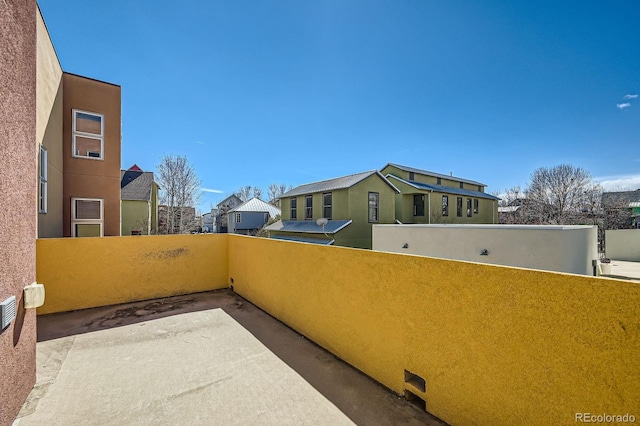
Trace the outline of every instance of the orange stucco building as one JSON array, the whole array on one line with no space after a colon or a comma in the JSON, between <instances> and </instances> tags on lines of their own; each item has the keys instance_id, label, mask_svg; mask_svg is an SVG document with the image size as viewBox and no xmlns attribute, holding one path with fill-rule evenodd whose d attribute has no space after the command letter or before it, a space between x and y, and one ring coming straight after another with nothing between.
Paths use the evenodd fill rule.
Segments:
<instances>
[{"instance_id":1,"label":"orange stucco building","mask_svg":"<svg viewBox=\"0 0 640 426\"><path fill-rule=\"evenodd\" d=\"M121 151L121 88L117 85L69 73L63 71L39 10L37 14L36 121L36 137L38 156L38 237L120 236L120 173Z\"/></svg>"}]
</instances>

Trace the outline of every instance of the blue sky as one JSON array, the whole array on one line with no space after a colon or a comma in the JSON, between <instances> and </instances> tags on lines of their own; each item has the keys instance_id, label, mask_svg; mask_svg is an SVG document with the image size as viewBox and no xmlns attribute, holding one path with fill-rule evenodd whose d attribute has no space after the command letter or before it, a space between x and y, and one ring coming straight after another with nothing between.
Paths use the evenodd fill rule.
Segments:
<instances>
[{"instance_id":1,"label":"blue sky","mask_svg":"<svg viewBox=\"0 0 640 426\"><path fill-rule=\"evenodd\" d=\"M270 183L300 184L380 168L391 162L485 182L488 193L527 183L530 173L538 167L567 163L584 168L607 187L640 189L640 97L640 5L635 1L468 1L396 0L274 1L170 1L112 0L103 2L40 0L39 4L64 70L122 85L122 167L136 163L146 171L154 171L163 154L187 155L206 187L201 208L207 209L243 185L266 187Z\"/></svg>"}]
</instances>

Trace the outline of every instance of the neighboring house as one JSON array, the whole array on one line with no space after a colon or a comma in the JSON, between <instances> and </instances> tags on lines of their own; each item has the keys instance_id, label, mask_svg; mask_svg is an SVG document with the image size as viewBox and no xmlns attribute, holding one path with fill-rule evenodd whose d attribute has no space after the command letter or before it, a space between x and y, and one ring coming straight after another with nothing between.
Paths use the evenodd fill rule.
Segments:
<instances>
[{"instance_id":1,"label":"neighboring house","mask_svg":"<svg viewBox=\"0 0 640 426\"><path fill-rule=\"evenodd\" d=\"M153 172L144 172L135 164L127 170L121 170L121 235L149 235L157 233L158 225L158 186L154 179Z\"/></svg>"},{"instance_id":2,"label":"neighboring house","mask_svg":"<svg viewBox=\"0 0 640 426\"><path fill-rule=\"evenodd\" d=\"M276 218L282 212L276 207L259 199L254 197L232 209L227 212L228 233L233 233L247 235L254 235L258 230L262 229L270 218Z\"/></svg>"},{"instance_id":3,"label":"neighboring house","mask_svg":"<svg viewBox=\"0 0 640 426\"><path fill-rule=\"evenodd\" d=\"M39 10L36 14L36 42L37 50L36 83L36 139L38 154L38 237L120 236L120 188L121 130L121 88L117 85L69 73L63 71Z\"/></svg>"},{"instance_id":4,"label":"neighboring house","mask_svg":"<svg viewBox=\"0 0 640 426\"><path fill-rule=\"evenodd\" d=\"M217 233L227 233L228 231L227 217L226 213L230 210L242 204L242 200L234 194L232 194L217 204L215 211L218 213L215 216L215 225Z\"/></svg>"},{"instance_id":5,"label":"neighboring house","mask_svg":"<svg viewBox=\"0 0 640 426\"><path fill-rule=\"evenodd\" d=\"M484 192L486 185L475 181L395 164L389 163L380 172L401 192L396 196L395 211L395 219L399 222L405 224L427 224L444 223L467 224L493 224L498 222L498 204L499 198Z\"/></svg>"},{"instance_id":6,"label":"neighboring house","mask_svg":"<svg viewBox=\"0 0 640 426\"><path fill-rule=\"evenodd\" d=\"M200 226L200 218L196 218L196 212L194 207L175 207L171 209L166 205L158 205L158 234L180 234L196 232Z\"/></svg>"},{"instance_id":7,"label":"neighboring house","mask_svg":"<svg viewBox=\"0 0 640 426\"><path fill-rule=\"evenodd\" d=\"M282 209L282 220L267 227L271 238L305 242L371 249L372 224L385 223L395 223L395 197L400 191L379 172L375 170L328 180L302 185L291 190L279 197ZM326 219L324 226L319 219Z\"/></svg>"},{"instance_id":8,"label":"neighboring house","mask_svg":"<svg viewBox=\"0 0 640 426\"><path fill-rule=\"evenodd\" d=\"M603 192L601 201L605 217L605 229L627 229L632 228L636 229L640 228L640 189L631 191Z\"/></svg>"},{"instance_id":9,"label":"neighboring house","mask_svg":"<svg viewBox=\"0 0 640 426\"><path fill-rule=\"evenodd\" d=\"M213 212L209 212L202 215L202 232L207 233L215 232L214 231L214 216Z\"/></svg>"}]
</instances>

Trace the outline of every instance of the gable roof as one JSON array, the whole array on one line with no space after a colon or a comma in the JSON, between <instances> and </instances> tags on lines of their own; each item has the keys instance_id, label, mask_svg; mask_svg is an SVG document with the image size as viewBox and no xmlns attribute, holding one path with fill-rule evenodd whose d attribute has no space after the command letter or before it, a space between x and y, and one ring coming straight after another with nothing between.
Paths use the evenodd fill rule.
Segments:
<instances>
[{"instance_id":1,"label":"gable roof","mask_svg":"<svg viewBox=\"0 0 640 426\"><path fill-rule=\"evenodd\" d=\"M121 200L147 201L151 200L152 186L154 182L154 177L153 172L144 172L130 169L126 171L121 169Z\"/></svg>"},{"instance_id":2,"label":"gable roof","mask_svg":"<svg viewBox=\"0 0 640 426\"><path fill-rule=\"evenodd\" d=\"M390 179L395 179L408 185L420 190L431 191L451 194L468 196L476 198L482 198L494 200L499 200L500 198L494 196L483 192L438 185L432 184L428 184L412 181L405 180L393 175L389 174L386 177Z\"/></svg>"},{"instance_id":3,"label":"gable roof","mask_svg":"<svg viewBox=\"0 0 640 426\"><path fill-rule=\"evenodd\" d=\"M255 197L243 203L228 211L227 214L231 213L240 212L258 212L269 213L271 218L275 218L276 216L281 214L281 210L274 206L261 200Z\"/></svg>"},{"instance_id":4,"label":"gable roof","mask_svg":"<svg viewBox=\"0 0 640 426\"><path fill-rule=\"evenodd\" d=\"M324 227L318 225L316 221L279 221L270 225L265 228L268 231L273 231L316 234L335 234L352 223L352 220L329 220Z\"/></svg>"},{"instance_id":5,"label":"gable roof","mask_svg":"<svg viewBox=\"0 0 640 426\"><path fill-rule=\"evenodd\" d=\"M324 245L331 245L336 241L333 239L317 238L295 235L278 234L270 237L273 239L289 241L306 243Z\"/></svg>"},{"instance_id":6,"label":"gable roof","mask_svg":"<svg viewBox=\"0 0 640 426\"><path fill-rule=\"evenodd\" d=\"M326 180L301 185L285 193L278 197L280 199L299 195L316 193L321 192L327 192L335 190L350 188L361 181L373 175L377 175L397 193L401 192L377 170L374 170Z\"/></svg>"},{"instance_id":7,"label":"gable roof","mask_svg":"<svg viewBox=\"0 0 640 426\"><path fill-rule=\"evenodd\" d=\"M218 203L218 204L215 206L219 208L225 205L228 205L230 201L235 201L234 205L236 206L240 204L242 204L242 200L234 194L231 194L231 195L227 197Z\"/></svg>"},{"instance_id":8,"label":"gable roof","mask_svg":"<svg viewBox=\"0 0 640 426\"><path fill-rule=\"evenodd\" d=\"M470 180L449 175L442 174L420 169L414 168L393 163L389 163L380 170L382 170L389 166L395 167L403 171L417 173L434 177L439 178L447 179L470 184L474 185L487 186L487 185L476 181Z\"/></svg>"}]
</instances>

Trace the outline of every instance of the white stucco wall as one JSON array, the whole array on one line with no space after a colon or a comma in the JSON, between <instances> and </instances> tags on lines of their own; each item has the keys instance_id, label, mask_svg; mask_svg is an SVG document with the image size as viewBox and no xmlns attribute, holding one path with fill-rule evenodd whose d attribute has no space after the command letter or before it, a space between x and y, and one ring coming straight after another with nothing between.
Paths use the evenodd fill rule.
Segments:
<instances>
[{"instance_id":1,"label":"white stucco wall","mask_svg":"<svg viewBox=\"0 0 640 426\"><path fill-rule=\"evenodd\" d=\"M629 261L640 262L640 229L626 229L624 230L607 230L605 233L605 245L606 255L608 258L622 261Z\"/></svg>"},{"instance_id":2,"label":"white stucco wall","mask_svg":"<svg viewBox=\"0 0 640 426\"><path fill-rule=\"evenodd\" d=\"M597 226L551 226L519 225L373 225L373 250L420 255L432 257L469 261L534 269L589 275L593 275L592 261L598 258L597 245ZM488 255L481 255L482 250L487 250ZM402 248L406 243L408 248Z\"/></svg>"}]
</instances>

